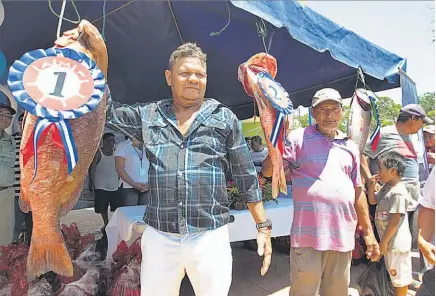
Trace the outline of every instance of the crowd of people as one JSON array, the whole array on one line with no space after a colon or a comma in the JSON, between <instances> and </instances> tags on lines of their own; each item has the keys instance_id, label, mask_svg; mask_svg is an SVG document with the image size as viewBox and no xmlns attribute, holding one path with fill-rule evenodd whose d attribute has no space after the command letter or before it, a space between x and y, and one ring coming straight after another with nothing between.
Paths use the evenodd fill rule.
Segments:
<instances>
[{"instance_id":1,"label":"crowd of people","mask_svg":"<svg viewBox=\"0 0 436 296\"><path fill-rule=\"evenodd\" d=\"M90 168L90 189L95 192L95 211L101 214L106 226L108 222L108 208L145 204L147 208L144 219L147 226L142 236L141 296L178 296L181 282L187 272L196 295L228 295L232 279L232 255L228 227L230 220L225 178L230 173L256 223L258 254L264 257L260 274L265 275L271 263L271 237L272 223L265 214L257 173L262 172L267 178L272 164L259 136L251 138L251 153L243 134L239 120L231 110L216 100L205 98L207 79L206 54L194 43L184 43L171 54L165 77L173 98L147 104L124 105L113 102L108 110L107 127L126 135L126 139L114 149L115 135L107 133L103 136L102 144ZM395 125L382 129L379 144L375 151L368 145L362 156L357 145L338 129L343 112L343 99L335 89L321 89L313 96L311 109L316 125L290 131L283 156L292 184L294 215L290 236L290 295L307 296L323 295L348 296L351 261L357 224L363 229L367 258L376 262L383 256L397 296L405 295L412 278L411 250L415 244L433 267L425 274L422 286L417 295L434 292L434 170L422 191L419 180L417 155L410 136L433 122L419 105L413 104L402 107ZM10 124L15 111L6 103L0 107L0 245L12 242L16 183L16 141L4 131ZM425 127L425 136L428 161L434 165L434 127ZM368 202L376 206L374 214L376 229L372 227ZM97 48L102 40L87 40ZM259 106L261 118L266 106ZM82 38L95 38L85 34ZM409 225L417 225L418 231Z\"/></svg>"}]
</instances>

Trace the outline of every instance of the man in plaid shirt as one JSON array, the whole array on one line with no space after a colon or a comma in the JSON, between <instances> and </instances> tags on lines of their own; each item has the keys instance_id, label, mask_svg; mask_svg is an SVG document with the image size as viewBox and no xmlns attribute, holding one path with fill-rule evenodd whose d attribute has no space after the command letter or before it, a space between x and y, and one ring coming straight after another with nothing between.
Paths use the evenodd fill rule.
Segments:
<instances>
[{"instance_id":1,"label":"man in plaid shirt","mask_svg":"<svg viewBox=\"0 0 436 296\"><path fill-rule=\"evenodd\" d=\"M248 205L258 229L258 252L264 259L261 275L265 275L270 264L272 254L270 235L272 225L265 215L256 172L237 117L227 108L216 100L204 98L207 80L206 67L206 56L199 47L192 43L187 43L182 45L173 52L169 61L169 69L165 74L167 83L171 87L173 98L155 103L130 106L113 103L109 111L108 126L144 143L150 165L147 208L144 219L147 225L142 238L141 296L168 296L179 295L180 284L186 271L197 295L212 295L221 296L228 295L231 282L232 258L227 225L230 221L226 184L226 173L230 171L244 200Z\"/></svg>"}]
</instances>

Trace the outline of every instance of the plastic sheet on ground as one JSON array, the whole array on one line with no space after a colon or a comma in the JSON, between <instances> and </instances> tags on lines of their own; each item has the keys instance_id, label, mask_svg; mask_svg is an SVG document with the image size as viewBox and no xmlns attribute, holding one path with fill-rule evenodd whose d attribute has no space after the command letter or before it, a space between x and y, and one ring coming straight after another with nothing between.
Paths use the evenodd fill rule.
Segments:
<instances>
[{"instance_id":1,"label":"plastic sheet on ground","mask_svg":"<svg viewBox=\"0 0 436 296\"><path fill-rule=\"evenodd\" d=\"M31 296L49 296L53 295L52 288L50 284L44 279L43 279L39 281L35 281L30 284L28 291L28 295Z\"/></svg>"},{"instance_id":2,"label":"plastic sheet on ground","mask_svg":"<svg viewBox=\"0 0 436 296\"><path fill-rule=\"evenodd\" d=\"M8 283L10 284L7 284L0 289L0 296L10 296L11 294L12 287L12 283Z\"/></svg>"},{"instance_id":3,"label":"plastic sheet on ground","mask_svg":"<svg viewBox=\"0 0 436 296\"><path fill-rule=\"evenodd\" d=\"M117 278L115 278L113 283L112 288L110 295L113 296L140 296L140 280L141 258L134 258L127 266L123 267Z\"/></svg>"},{"instance_id":4,"label":"plastic sheet on ground","mask_svg":"<svg viewBox=\"0 0 436 296\"><path fill-rule=\"evenodd\" d=\"M85 275L78 281L69 284L64 286L58 294L58 296L93 296L97 294L99 287L98 288L99 271L95 268L87 271Z\"/></svg>"}]
</instances>

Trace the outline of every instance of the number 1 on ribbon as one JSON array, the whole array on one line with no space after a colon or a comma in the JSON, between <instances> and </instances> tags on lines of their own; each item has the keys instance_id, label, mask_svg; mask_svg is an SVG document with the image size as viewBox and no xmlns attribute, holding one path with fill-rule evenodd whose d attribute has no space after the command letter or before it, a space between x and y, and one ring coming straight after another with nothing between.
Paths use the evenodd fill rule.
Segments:
<instances>
[{"instance_id":1,"label":"number 1 on ribbon","mask_svg":"<svg viewBox=\"0 0 436 296\"><path fill-rule=\"evenodd\" d=\"M49 94L51 95L59 97L63 97L62 92L65 81L66 76L66 72L54 72L54 75L57 75L57 79L55 88L53 92Z\"/></svg>"}]
</instances>

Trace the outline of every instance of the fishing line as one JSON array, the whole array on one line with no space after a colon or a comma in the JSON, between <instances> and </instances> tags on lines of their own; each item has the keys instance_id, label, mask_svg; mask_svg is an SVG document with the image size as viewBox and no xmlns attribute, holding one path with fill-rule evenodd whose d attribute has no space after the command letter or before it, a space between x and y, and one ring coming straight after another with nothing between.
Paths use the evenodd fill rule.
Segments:
<instances>
[{"instance_id":1,"label":"fishing line","mask_svg":"<svg viewBox=\"0 0 436 296\"><path fill-rule=\"evenodd\" d=\"M221 34L224 30L226 30L229 25L231 21L231 12L227 2L227 0L223 1L225 2L227 8L228 14L228 21L227 23L220 31L216 32L212 32L211 31L210 36L217 36Z\"/></svg>"},{"instance_id":2,"label":"fishing line","mask_svg":"<svg viewBox=\"0 0 436 296\"><path fill-rule=\"evenodd\" d=\"M256 22L257 31L259 35L262 39L263 46L267 55L269 52L267 46L266 48L265 38L267 35L267 28L265 23L263 19L261 18L259 18L261 22ZM271 39L270 40L271 42Z\"/></svg>"},{"instance_id":3,"label":"fishing line","mask_svg":"<svg viewBox=\"0 0 436 296\"><path fill-rule=\"evenodd\" d=\"M60 15L55 12L52 6L51 0L48 0L50 10L53 14L59 18L60 18L68 22L75 24L79 24L81 20L81 18L76 6L74 2L74 0L70 0L73 7L78 18L78 20L77 21L66 18ZM65 0L64 1L65 3Z\"/></svg>"},{"instance_id":4,"label":"fishing line","mask_svg":"<svg viewBox=\"0 0 436 296\"><path fill-rule=\"evenodd\" d=\"M106 41L105 35L106 21L106 0L104 0L103 7L103 17L102 32L101 34L104 41Z\"/></svg>"}]
</instances>

